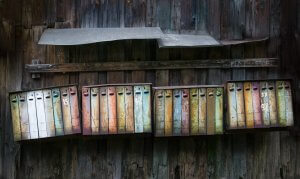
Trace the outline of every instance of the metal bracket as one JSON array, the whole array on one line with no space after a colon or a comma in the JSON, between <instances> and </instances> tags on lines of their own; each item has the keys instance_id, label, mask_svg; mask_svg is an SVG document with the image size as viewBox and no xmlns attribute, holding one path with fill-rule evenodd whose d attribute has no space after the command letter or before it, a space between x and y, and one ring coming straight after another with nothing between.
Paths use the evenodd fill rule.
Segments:
<instances>
[{"instance_id":1,"label":"metal bracket","mask_svg":"<svg viewBox=\"0 0 300 179\"><path fill-rule=\"evenodd\" d=\"M31 75L32 79L39 79L40 77L40 73L32 73ZM32 59L32 64L35 65L41 64L40 60L38 59Z\"/></svg>"}]
</instances>

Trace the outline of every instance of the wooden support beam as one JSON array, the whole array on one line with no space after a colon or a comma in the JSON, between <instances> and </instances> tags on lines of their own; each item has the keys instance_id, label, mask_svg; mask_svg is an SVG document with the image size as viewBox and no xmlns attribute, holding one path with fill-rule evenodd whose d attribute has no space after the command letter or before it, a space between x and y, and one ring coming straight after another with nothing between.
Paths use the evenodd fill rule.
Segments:
<instances>
[{"instance_id":1,"label":"wooden support beam","mask_svg":"<svg viewBox=\"0 0 300 179\"><path fill-rule=\"evenodd\" d=\"M80 72L110 71L136 70L171 69L186 69L209 68L250 68L273 67L279 67L279 58L253 58L251 59L213 59L195 60L173 61L138 61L116 62L90 63L77 63L55 64L26 64L25 67L26 70L31 73L57 73Z\"/></svg>"}]
</instances>

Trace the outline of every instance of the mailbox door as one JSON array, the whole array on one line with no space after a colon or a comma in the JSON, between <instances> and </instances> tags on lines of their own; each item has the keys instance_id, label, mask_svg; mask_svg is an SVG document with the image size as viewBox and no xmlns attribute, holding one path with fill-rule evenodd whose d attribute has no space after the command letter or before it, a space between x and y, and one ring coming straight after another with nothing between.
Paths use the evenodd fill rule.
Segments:
<instances>
[{"instance_id":1,"label":"mailbox door","mask_svg":"<svg viewBox=\"0 0 300 179\"><path fill-rule=\"evenodd\" d=\"M135 86L134 89L134 108L135 126L135 133L142 133L143 131L143 99L143 93L142 95L143 87L141 86Z\"/></svg>"},{"instance_id":2,"label":"mailbox door","mask_svg":"<svg viewBox=\"0 0 300 179\"><path fill-rule=\"evenodd\" d=\"M151 125L151 90L150 85L146 85L144 86L143 87L143 96L142 103L143 105L142 109L143 115L143 132L149 133L152 132Z\"/></svg>"},{"instance_id":3,"label":"mailbox door","mask_svg":"<svg viewBox=\"0 0 300 179\"><path fill-rule=\"evenodd\" d=\"M13 127L14 140L16 141L20 141L21 139L21 132L20 115L19 106L19 102L17 94L14 94L10 95L10 97L11 111Z\"/></svg>"},{"instance_id":4,"label":"mailbox door","mask_svg":"<svg viewBox=\"0 0 300 179\"><path fill-rule=\"evenodd\" d=\"M34 92L28 92L27 95L27 99L28 105L27 103L28 109L28 111L30 132L31 139L35 139L39 138L38 120L37 118L35 98Z\"/></svg>"},{"instance_id":5,"label":"mailbox door","mask_svg":"<svg viewBox=\"0 0 300 179\"><path fill-rule=\"evenodd\" d=\"M64 135L64 128L63 124L62 109L61 98L61 94L59 89L52 89L52 100L53 104L54 118L56 134L56 136L59 136Z\"/></svg>"},{"instance_id":6,"label":"mailbox door","mask_svg":"<svg viewBox=\"0 0 300 179\"><path fill-rule=\"evenodd\" d=\"M276 92L275 83L273 82L267 82L268 86L268 98L269 102L268 100L269 106L270 120L270 124L274 126L277 125L278 121L277 123L277 108L276 99L276 95L275 90Z\"/></svg>"},{"instance_id":7,"label":"mailbox door","mask_svg":"<svg viewBox=\"0 0 300 179\"><path fill-rule=\"evenodd\" d=\"M36 105L38 124L39 134L39 138L43 138L47 137L47 129L46 118L45 113L43 92L41 91L36 91L35 93Z\"/></svg>"},{"instance_id":8,"label":"mailbox door","mask_svg":"<svg viewBox=\"0 0 300 179\"><path fill-rule=\"evenodd\" d=\"M228 114L228 119L227 123L229 128L236 128L238 125L237 107L237 102L236 85L235 83L228 83L227 85L228 103L228 109L229 107Z\"/></svg>"},{"instance_id":9,"label":"mailbox door","mask_svg":"<svg viewBox=\"0 0 300 179\"><path fill-rule=\"evenodd\" d=\"M165 99L164 104L165 119L164 117L165 123L165 136L172 136L173 132L173 114L173 102L172 95L173 97L172 90L164 90L164 95Z\"/></svg>"},{"instance_id":10,"label":"mailbox door","mask_svg":"<svg viewBox=\"0 0 300 179\"><path fill-rule=\"evenodd\" d=\"M175 136L179 136L181 135L181 131L182 113L182 107L181 102L182 104L181 95L181 90L175 89L173 92L173 116L174 120L173 127L173 135Z\"/></svg>"},{"instance_id":11,"label":"mailbox door","mask_svg":"<svg viewBox=\"0 0 300 179\"><path fill-rule=\"evenodd\" d=\"M64 127L64 131L65 135L71 134L73 133L72 128L72 124L71 111L70 100L70 96L69 92L68 87L63 87L65 88L61 88L62 102L62 109L63 117Z\"/></svg>"},{"instance_id":12,"label":"mailbox door","mask_svg":"<svg viewBox=\"0 0 300 179\"><path fill-rule=\"evenodd\" d=\"M125 89L125 104L126 120L126 132L129 133L134 133L135 129L134 115L133 92L132 86L126 86Z\"/></svg>"},{"instance_id":13,"label":"mailbox door","mask_svg":"<svg viewBox=\"0 0 300 179\"><path fill-rule=\"evenodd\" d=\"M223 88L216 88L216 95L215 99L216 97L215 106L215 128L216 128L215 130L216 134L222 134L223 132Z\"/></svg>"},{"instance_id":14,"label":"mailbox door","mask_svg":"<svg viewBox=\"0 0 300 179\"><path fill-rule=\"evenodd\" d=\"M76 86L73 86L69 87L70 100L71 108L72 127L73 133L81 133L81 126L79 110L78 93L77 88Z\"/></svg>"},{"instance_id":15,"label":"mailbox door","mask_svg":"<svg viewBox=\"0 0 300 179\"><path fill-rule=\"evenodd\" d=\"M254 119L253 112L252 95L252 86L251 82L245 82L244 85L244 92L245 106L246 120L246 124L247 128L253 128L254 126Z\"/></svg>"},{"instance_id":16,"label":"mailbox door","mask_svg":"<svg viewBox=\"0 0 300 179\"><path fill-rule=\"evenodd\" d=\"M189 89L183 89L182 92L182 135L189 135L189 127L190 129L189 120L190 120L189 113L190 109L189 108Z\"/></svg>"},{"instance_id":17,"label":"mailbox door","mask_svg":"<svg viewBox=\"0 0 300 179\"><path fill-rule=\"evenodd\" d=\"M156 125L155 134L157 136L164 136L165 130L165 106L164 102L165 102L164 98L165 98L164 94L164 90L156 90L155 95L155 127Z\"/></svg>"},{"instance_id":18,"label":"mailbox door","mask_svg":"<svg viewBox=\"0 0 300 179\"><path fill-rule=\"evenodd\" d=\"M260 82L253 82L252 85L252 93L253 105L254 119L255 127L262 127L262 119L260 97L260 93L259 88L260 90L259 83Z\"/></svg>"},{"instance_id":19,"label":"mailbox door","mask_svg":"<svg viewBox=\"0 0 300 179\"><path fill-rule=\"evenodd\" d=\"M285 95L284 82L282 81L276 81L276 93L277 103L278 117L279 125L282 126L286 126L287 122L286 121L286 112Z\"/></svg>"},{"instance_id":20,"label":"mailbox door","mask_svg":"<svg viewBox=\"0 0 300 179\"><path fill-rule=\"evenodd\" d=\"M46 122L47 130L48 137L54 137L55 135L55 126L53 112L52 95L52 94L51 90L43 90L44 101L45 111Z\"/></svg>"},{"instance_id":21,"label":"mailbox door","mask_svg":"<svg viewBox=\"0 0 300 179\"><path fill-rule=\"evenodd\" d=\"M294 124L294 120L293 115L294 117L293 110L293 105L292 96L291 85L289 81L285 81L285 95L286 111L286 120L287 126L293 126Z\"/></svg>"},{"instance_id":22,"label":"mailbox door","mask_svg":"<svg viewBox=\"0 0 300 179\"><path fill-rule=\"evenodd\" d=\"M108 105L109 121L109 133L112 134L117 134L117 123L116 104L116 91L115 87L108 87Z\"/></svg>"},{"instance_id":23,"label":"mailbox door","mask_svg":"<svg viewBox=\"0 0 300 179\"><path fill-rule=\"evenodd\" d=\"M125 102L125 87L116 87L117 99L117 119L118 129L118 133L125 133L126 131L126 116L125 107L126 109Z\"/></svg>"},{"instance_id":24,"label":"mailbox door","mask_svg":"<svg viewBox=\"0 0 300 179\"><path fill-rule=\"evenodd\" d=\"M29 119L28 114L27 99L27 95L26 93L22 93L18 95L19 97L19 104L20 116L21 130L21 134L22 140L25 140L30 139L30 134ZM54 131L55 133L55 128Z\"/></svg>"},{"instance_id":25,"label":"mailbox door","mask_svg":"<svg viewBox=\"0 0 300 179\"><path fill-rule=\"evenodd\" d=\"M214 88L207 88L207 134L210 135L215 134L215 103L216 100L215 99L216 89Z\"/></svg>"},{"instance_id":26,"label":"mailbox door","mask_svg":"<svg viewBox=\"0 0 300 179\"><path fill-rule=\"evenodd\" d=\"M190 89L190 107L191 129L191 135L199 135L199 97L198 88L192 88L194 89Z\"/></svg>"},{"instance_id":27,"label":"mailbox door","mask_svg":"<svg viewBox=\"0 0 300 179\"><path fill-rule=\"evenodd\" d=\"M260 82L260 89L261 105L262 115L263 125L265 126L269 126L270 124L270 117L269 106L269 102L268 87L267 82L263 81L265 82Z\"/></svg>"},{"instance_id":28,"label":"mailbox door","mask_svg":"<svg viewBox=\"0 0 300 179\"><path fill-rule=\"evenodd\" d=\"M207 96L206 92L207 94L206 88L200 88L199 91L199 133L202 134L206 134L207 122Z\"/></svg>"},{"instance_id":29,"label":"mailbox door","mask_svg":"<svg viewBox=\"0 0 300 179\"><path fill-rule=\"evenodd\" d=\"M245 115L244 96L243 83L236 83L236 92L237 108L237 121L238 127L243 128L246 126L245 121Z\"/></svg>"},{"instance_id":30,"label":"mailbox door","mask_svg":"<svg viewBox=\"0 0 300 179\"><path fill-rule=\"evenodd\" d=\"M90 135L92 133L91 126L91 99L90 88L83 88L82 91L82 117L83 123L82 121L83 127L83 135ZM99 109L100 111L100 106Z\"/></svg>"},{"instance_id":31,"label":"mailbox door","mask_svg":"<svg viewBox=\"0 0 300 179\"><path fill-rule=\"evenodd\" d=\"M96 135L99 134L100 126L100 101L99 88L91 88L91 118L91 131L92 135Z\"/></svg>"},{"instance_id":32,"label":"mailbox door","mask_svg":"<svg viewBox=\"0 0 300 179\"><path fill-rule=\"evenodd\" d=\"M100 133L103 134L108 134L108 118L109 120L108 111L108 95L107 88L105 87L101 87L100 90Z\"/></svg>"}]
</instances>

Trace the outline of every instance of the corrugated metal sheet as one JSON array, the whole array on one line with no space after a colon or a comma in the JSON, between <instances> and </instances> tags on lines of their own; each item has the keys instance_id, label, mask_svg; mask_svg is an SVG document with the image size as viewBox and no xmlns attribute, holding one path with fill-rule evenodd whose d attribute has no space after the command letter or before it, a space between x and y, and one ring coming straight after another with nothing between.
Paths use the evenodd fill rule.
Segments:
<instances>
[{"instance_id":1,"label":"corrugated metal sheet","mask_svg":"<svg viewBox=\"0 0 300 179\"><path fill-rule=\"evenodd\" d=\"M58 29L48 29L44 31L38 44L43 45L78 45L95 43L99 42L114 41L118 40L139 39L158 39L163 37L163 33L159 27L140 27L138 28L80 28Z\"/></svg>"}]
</instances>

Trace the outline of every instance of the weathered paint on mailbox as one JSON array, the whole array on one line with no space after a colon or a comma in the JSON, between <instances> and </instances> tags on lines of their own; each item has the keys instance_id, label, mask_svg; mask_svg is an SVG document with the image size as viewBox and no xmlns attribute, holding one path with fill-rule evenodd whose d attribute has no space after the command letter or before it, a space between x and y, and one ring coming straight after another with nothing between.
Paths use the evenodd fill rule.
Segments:
<instances>
[{"instance_id":1,"label":"weathered paint on mailbox","mask_svg":"<svg viewBox=\"0 0 300 179\"><path fill-rule=\"evenodd\" d=\"M63 122L62 111L61 98L61 94L59 89L57 87L56 89L52 89L52 93L53 109L54 119L56 134L56 136L59 136L64 135L64 129Z\"/></svg>"},{"instance_id":2,"label":"weathered paint on mailbox","mask_svg":"<svg viewBox=\"0 0 300 179\"><path fill-rule=\"evenodd\" d=\"M143 107L143 102L142 88L144 87L140 86L134 86L134 109L135 127L135 132L138 133L142 133L143 131L143 113L142 115Z\"/></svg>"},{"instance_id":3,"label":"weathered paint on mailbox","mask_svg":"<svg viewBox=\"0 0 300 179\"><path fill-rule=\"evenodd\" d=\"M13 127L14 140L16 141L20 141L21 139L21 128L20 119L19 104L19 100L17 94L12 94L10 95L11 111Z\"/></svg>"},{"instance_id":4,"label":"weathered paint on mailbox","mask_svg":"<svg viewBox=\"0 0 300 179\"><path fill-rule=\"evenodd\" d=\"M181 134L182 112L182 107L181 102L182 104L181 95L181 90L177 89L176 88L173 92L173 124L173 135L176 136L180 136Z\"/></svg>"},{"instance_id":5,"label":"weathered paint on mailbox","mask_svg":"<svg viewBox=\"0 0 300 179\"><path fill-rule=\"evenodd\" d=\"M282 81L276 81L276 91L277 103L278 117L279 125L282 126L286 126L287 123L286 118L286 112L285 95L284 82Z\"/></svg>"},{"instance_id":6,"label":"weathered paint on mailbox","mask_svg":"<svg viewBox=\"0 0 300 179\"><path fill-rule=\"evenodd\" d=\"M229 107L228 114L228 119L227 124L228 124L230 128L237 128L238 126L237 106L237 97L236 92L237 94L236 85L235 83L228 83L227 85L228 103L228 109Z\"/></svg>"},{"instance_id":7,"label":"weathered paint on mailbox","mask_svg":"<svg viewBox=\"0 0 300 179\"><path fill-rule=\"evenodd\" d=\"M21 130L21 134L22 140L25 140L30 139L30 130L28 114L27 101L27 95L26 93L22 93L18 95L19 97L19 104L20 116ZM55 133L55 128L54 131Z\"/></svg>"},{"instance_id":8,"label":"weathered paint on mailbox","mask_svg":"<svg viewBox=\"0 0 300 179\"><path fill-rule=\"evenodd\" d=\"M43 92L41 91L37 91L35 92L36 106L36 111L38 123L39 134L39 138L43 138L47 137L47 128L45 112L43 97Z\"/></svg>"},{"instance_id":9,"label":"weathered paint on mailbox","mask_svg":"<svg viewBox=\"0 0 300 179\"><path fill-rule=\"evenodd\" d=\"M31 139L35 139L39 138L39 137L38 120L36 114L36 110L35 97L34 92L28 92L27 95L28 108L28 112L30 128L30 133Z\"/></svg>"},{"instance_id":10,"label":"weathered paint on mailbox","mask_svg":"<svg viewBox=\"0 0 300 179\"><path fill-rule=\"evenodd\" d=\"M284 83L285 93L286 115L286 125L289 126L293 126L294 124L294 120L293 115L294 117L293 110L293 102L292 98L291 85L289 81L285 81Z\"/></svg>"},{"instance_id":11,"label":"weathered paint on mailbox","mask_svg":"<svg viewBox=\"0 0 300 179\"><path fill-rule=\"evenodd\" d=\"M81 124L80 120L79 107L78 96L77 87L73 86L72 86L70 87L69 88L70 100L71 110L72 126L72 130L74 134L77 133L81 133Z\"/></svg>"},{"instance_id":12,"label":"weathered paint on mailbox","mask_svg":"<svg viewBox=\"0 0 300 179\"><path fill-rule=\"evenodd\" d=\"M155 134L157 136L164 136L165 132L165 106L164 102L165 102L164 90L156 90L155 95L155 127L156 125Z\"/></svg>"},{"instance_id":13,"label":"weathered paint on mailbox","mask_svg":"<svg viewBox=\"0 0 300 179\"><path fill-rule=\"evenodd\" d=\"M117 119L118 129L118 133L125 133L126 131L126 115L125 108L126 110L125 101L125 88L121 86L122 87L116 87L117 99Z\"/></svg>"},{"instance_id":14,"label":"weathered paint on mailbox","mask_svg":"<svg viewBox=\"0 0 300 179\"><path fill-rule=\"evenodd\" d=\"M255 127L262 127L262 121L261 106L260 99L259 82L252 82L252 93L253 107L254 121Z\"/></svg>"},{"instance_id":15,"label":"weathered paint on mailbox","mask_svg":"<svg viewBox=\"0 0 300 179\"><path fill-rule=\"evenodd\" d=\"M253 128L254 126L254 118L253 114L252 93L252 86L251 82L245 82L244 85L244 92L245 106L246 120L246 124L247 128Z\"/></svg>"},{"instance_id":16,"label":"weathered paint on mailbox","mask_svg":"<svg viewBox=\"0 0 300 179\"><path fill-rule=\"evenodd\" d=\"M164 104L164 112L165 128L165 136L172 136L173 132L173 112L172 114L173 107L172 90L165 90L164 95L165 99Z\"/></svg>"},{"instance_id":17,"label":"weathered paint on mailbox","mask_svg":"<svg viewBox=\"0 0 300 179\"><path fill-rule=\"evenodd\" d=\"M108 99L107 88L105 87L101 87L100 90L100 133L103 134L108 134L108 118L109 120L108 111Z\"/></svg>"},{"instance_id":18,"label":"weathered paint on mailbox","mask_svg":"<svg viewBox=\"0 0 300 179\"><path fill-rule=\"evenodd\" d=\"M190 127L189 122L190 118L189 113L190 112L189 105L189 89L182 89L182 124L181 122L182 126L181 127L182 135L189 135L189 129Z\"/></svg>"},{"instance_id":19,"label":"weathered paint on mailbox","mask_svg":"<svg viewBox=\"0 0 300 179\"><path fill-rule=\"evenodd\" d=\"M199 93L198 88L194 88L190 89L190 115L191 131L190 130L191 135L198 135L199 133Z\"/></svg>"},{"instance_id":20,"label":"weathered paint on mailbox","mask_svg":"<svg viewBox=\"0 0 300 179\"><path fill-rule=\"evenodd\" d=\"M148 133L152 132L151 125L151 90L150 85L144 85L143 88L143 93L142 104L143 122L143 132Z\"/></svg>"},{"instance_id":21,"label":"weathered paint on mailbox","mask_svg":"<svg viewBox=\"0 0 300 179\"><path fill-rule=\"evenodd\" d=\"M269 106L270 120L270 124L273 126L277 125L278 122L277 117L277 108L276 99L276 95L275 90L276 92L275 83L272 81L268 82L267 81L268 89L268 96L269 102L268 100Z\"/></svg>"},{"instance_id":22,"label":"weathered paint on mailbox","mask_svg":"<svg viewBox=\"0 0 300 179\"><path fill-rule=\"evenodd\" d=\"M126 94L125 97L125 104L126 120L126 132L129 133L134 133L135 129L134 114L133 94L133 90L132 86L126 86L125 89Z\"/></svg>"},{"instance_id":23,"label":"weathered paint on mailbox","mask_svg":"<svg viewBox=\"0 0 300 179\"><path fill-rule=\"evenodd\" d=\"M71 111L70 100L70 96L69 92L68 87L63 87L62 89L61 87L62 104L63 121L64 123L64 131L65 135L71 134L73 133L72 128L72 124Z\"/></svg>"},{"instance_id":24,"label":"weathered paint on mailbox","mask_svg":"<svg viewBox=\"0 0 300 179\"><path fill-rule=\"evenodd\" d=\"M91 88L91 97L90 95L91 101L91 109L90 113L91 125L90 123L91 130L91 134L94 135L99 134L100 126L100 104L99 89L97 88Z\"/></svg>"},{"instance_id":25,"label":"weathered paint on mailbox","mask_svg":"<svg viewBox=\"0 0 300 179\"><path fill-rule=\"evenodd\" d=\"M261 82L260 83L260 89L261 105L262 114L263 124L265 126L269 126L270 124L270 116L269 103L268 86L267 82L265 81Z\"/></svg>"},{"instance_id":26,"label":"weathered paint on mailbox","mask_svg":"<svg viewBox=\"0 0 300 179\"><path fill-rule=\"evenodd\" d=\"M109 122L109 134L117 134L117 122L116 105L116 91L115 87L108 87L108 106Z\"/></svg>"},{"instance_id":27,"label":"weathered paint on mailbox","mask_svg":"<svg viewBox=\"0 0 300 179\"><path fill-rule=\"evenodd\" d=\"M206 134L207 122L207 95L206 88L200 88L199 91L199 133L202 134Z\"/></svg>"},{"instance_id":28,"label":"weathered paint on mailbox","mask_svg":"<svg viewBox=\"0 0 300 179\"><path fill-rule=\"evenodd\" d=\"M216 95L215 99L216 97L215 106L215 133L218 134L222 134L223 132L223 88L216 88Z\"/></svg>"},{"instance_id":29,"label":"weathered paint on mailbox","mask_svg":"<svg viewBox=\"0 0 300 179\"><path fill-rule=\"evenodd\" d=\"M55 127L54 118L53 109L52 98L52 94L51 90L43 90L44 102L45 110L45 114L47 130L48 137L52 137L55 136Z\"/></svg>"},{"instance_id":30,"label":"weathered paint on mailbox","mask_svg":"<svg viewBox=\"0 0 300 179\"><path fill-rule=\"evenodd\" d=\"M210 135L215 134L215 101L216 89L214 88L207 88L207 119L207 134Z\"/></svg>"},{"instance_id":31,"label":"weathered paint on mailbox","mask_svg":"<svg viewBox=\"0 0 300 179\"><path fill-rule=\"evenodd\" d=\"M82 88L82 113L83 135L90 135L92 134L91 116L91 101L90 88ZM100 109L100 104L99 106L99 111ZM100 120L99 121L100 123ZM99 133L99 130L98 131Z\"/></svg>"},{"instance_id":32,"label":"weathered paint on mailbox","mask_svg":"<svg viewBox=\"0 0 300 179\"><path fill-rule=\"evenodd\" d=\"M245 111L244 100L244 96L243 83L236 83L236 92L237 108L237 123L239 128L242 128L246 126L245 121Z\"/></svg>"}]
</instances>

